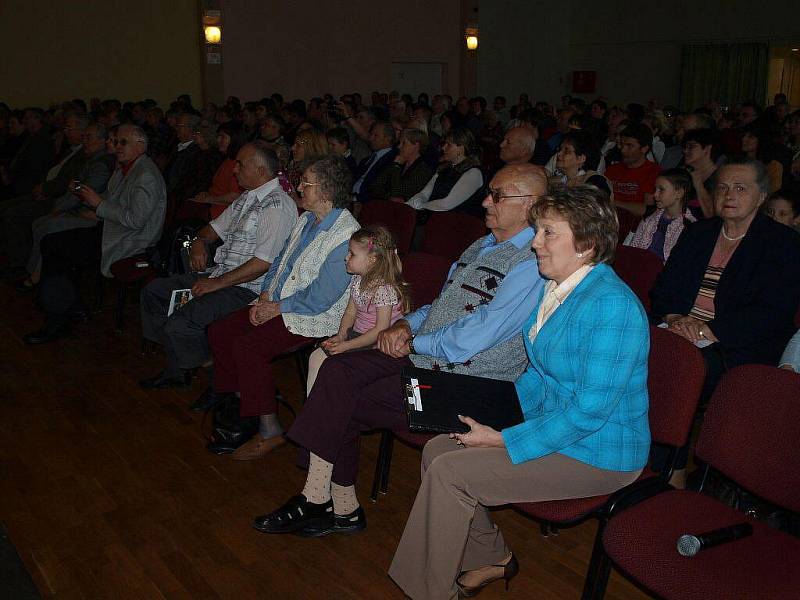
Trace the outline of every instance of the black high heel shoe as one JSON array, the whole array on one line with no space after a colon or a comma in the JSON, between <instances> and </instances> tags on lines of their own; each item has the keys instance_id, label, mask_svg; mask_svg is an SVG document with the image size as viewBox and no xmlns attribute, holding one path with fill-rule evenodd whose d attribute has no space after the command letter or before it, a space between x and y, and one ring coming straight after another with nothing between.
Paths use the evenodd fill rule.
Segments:
<instances>
[{"instance_id":1,"label":"black high heel shoe","mask_svg":"<svg viewBox=\"0 0 800 600\"><path fill-rule=\"evenodd\" d=\"M505 586L508 591L510 580L518 574L519 570L519 564L515 556L512 553L509 561L504 565L491 565L504 568L501 576L489 578L477 586L462 586L457 580L456 584L459 591L459 597L470 598L476 596L489 584L500 579L505 580ZM464 572L459 575L459 580L464 573Z\"/></svg>"}]
</instances>

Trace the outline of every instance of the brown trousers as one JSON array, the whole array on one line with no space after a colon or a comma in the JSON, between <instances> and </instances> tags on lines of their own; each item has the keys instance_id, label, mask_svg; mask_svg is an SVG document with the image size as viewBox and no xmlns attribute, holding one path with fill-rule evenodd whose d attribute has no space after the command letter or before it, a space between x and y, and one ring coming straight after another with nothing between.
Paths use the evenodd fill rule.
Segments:
<instances>
[{"instance_id":1,"label":"brown trousers","mask_svg":"<svg viewBox=\"0 0 800 600\"><path fill-rule=\"evenodd\" d=\"M623 472L599 469L560 454L553 454L517 465L512 464L504 448L462 448L447 436L433 438L424 448L422 459L422 481L399 545L388 573L407 595L414 600L457 598L456 580L460 572L502 562L510 552L497 526L492 522L487 507L519 502L534 502L586 497L611 493L634 481L641 471Z\"/></svg>"}]
</instances>

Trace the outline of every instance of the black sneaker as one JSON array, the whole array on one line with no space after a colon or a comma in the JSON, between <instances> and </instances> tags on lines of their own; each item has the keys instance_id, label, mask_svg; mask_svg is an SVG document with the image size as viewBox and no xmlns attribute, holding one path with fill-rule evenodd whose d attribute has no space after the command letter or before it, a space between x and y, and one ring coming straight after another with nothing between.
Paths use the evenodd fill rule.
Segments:
<instances>
[{"instance_id":1,"label":"black sneaker","mask_svg":"<svg viewBox=\"0 0 800 600\"><path fill-rule=\"evenodd\" d=\"M363 531L366 527L366 520L363 508L359 506L356 510L347 515L333 515L324 523L316 525L309 525L296 532L296 535L303 537L322 537L327 535L336 533L347 534L354 534Z\"/></svg>"},{"instance_id":2,"label":"black sneaker","mask_svg":"<svg viewBox=\"0 0 800 600\"><path fill-rule=\"evenodd\" d=\"M281 508L266 515L259 516L254 519L253 528L265 533L292 533L309 526L320 526L327 522L333 514L333 504L331 500L323 504L316 504L309 502L302 494L292 498Z\"/></svg>"}]
</instances>

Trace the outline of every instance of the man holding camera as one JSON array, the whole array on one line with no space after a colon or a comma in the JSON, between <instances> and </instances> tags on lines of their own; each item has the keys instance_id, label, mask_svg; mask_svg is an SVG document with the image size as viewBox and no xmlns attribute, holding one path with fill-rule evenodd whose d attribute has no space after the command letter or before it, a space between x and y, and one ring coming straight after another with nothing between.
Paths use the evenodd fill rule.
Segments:
<instances>
[{"instance_id":1,"label":"man holding camera","mask_svg":"<svg viewBox=\"0 0 800 600\"><path fill-rule=\"evenodd\" d=\"M81 270L94 264L97 259L99 240L101 273L107 277L112 277L110 268L118 260L138 254L155 244L161 235L166 208L166 192L164 180L156 164L146 155L147 137L142 129L134 125L121 125L118 130L115 151L119 166L110 179L107 191L101 195L87 185L73 186L74 192L88 209L94 211L98 220L102 222L102 234L100 227L74 229L48 235L41 241L42 261L42 278L40 286L39 301L47 316L44 327L23 337L27 344L40 344L56 340L69 334L71 321L85 316L77 284Z\"/></svg>"}]
</instances>

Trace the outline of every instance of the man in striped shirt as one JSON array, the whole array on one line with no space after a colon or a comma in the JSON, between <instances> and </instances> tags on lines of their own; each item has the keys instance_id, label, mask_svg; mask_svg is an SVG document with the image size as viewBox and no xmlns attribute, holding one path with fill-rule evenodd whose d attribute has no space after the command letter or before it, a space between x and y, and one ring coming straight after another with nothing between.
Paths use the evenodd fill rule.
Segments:
<instances>
[{"instance_id":1,"label":"man in striped shirt","mask_svg":"<svg viewBox=\"0 0 800 600\"><path fill-rule=\"evenodd\" d=\"M206 337L206 326L245 306L258 297L265 274L283 247L297 219L296 203L282 189L278 180L279 163L275 152L257 142L244 146L238 153L234 172L244 192L218 217L201 230L189 248L192 272L154 280L143 289L141 297L141 313L144 338L163 345L167 358L166 368L156 376L140 381L143 389L187 386L190 381L190 370L208 363L210 353ZM168 313L174 290L191 289L191 300ZM216 251L212 267L208 268L208 245L218 240L223 242Z\"/></svg>"}]
</instances>

